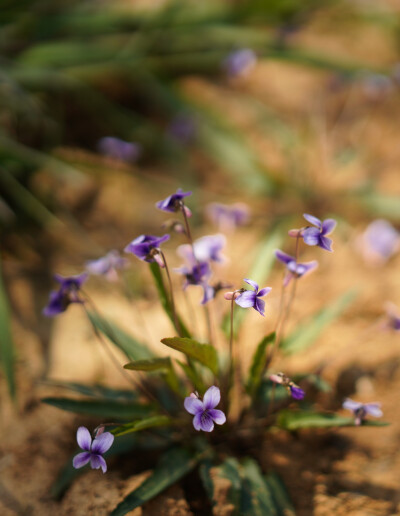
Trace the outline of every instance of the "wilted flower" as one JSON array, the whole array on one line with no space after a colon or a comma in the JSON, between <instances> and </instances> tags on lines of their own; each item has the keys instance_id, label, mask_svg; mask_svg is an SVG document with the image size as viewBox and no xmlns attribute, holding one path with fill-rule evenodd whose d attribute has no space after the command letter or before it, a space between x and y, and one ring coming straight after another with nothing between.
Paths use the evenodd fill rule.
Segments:
<instances>
[{"instance_id":1,"label":"wilted flower","mask_svg":"<svg viewBox=\"0 0 400 516\"><path fill-rule=\"evenodd\" d=\"M279 261L285 264L288 271L284 279L284 286L287 286L293 277L299 278L307 274L313 270L318 266L318 262L314 260L314 261L303 263L298 263L295 258L287 254L280 250L276 250L275 254Z\"/></svg>"},{"instance_id":2,"label":"wilted flower","mask_svg":"<svg viewBox=\"0 0 400 516\"><path fill-rule=\"evenodd\" d=\"M191 191L185 192L180 188L178 188L175 194L170 195L169 197L156 203L156 207L160 210L173 213L181 210L182 204L182 200L186 197L190 196L192 193ZM191 214L190 210L186 207L186 213L189 217Z\"/></svg>"},{"instance_id":3,"label":"wilted flower","mask_svg":"<svg viewBox=\"0 0 400 516\"><path fill-rule=\"evenodd\" d=\"M121 161L132 162L136 161L140 157L141 151L141 145L137 143L124 141L118 138L112 137L104 137L99 140L98 145L98 151L107 156L121 160Z\"/></svg>"},{"instance_id":4,"label":"wilted flower","mask_svg":"<svg viewBox=\"0 0 400 516\"><path fill-rule=\"evenodd\" d=\"M302 400L305 396L305 392L288 377L283 373L279 373L270 375L269 379L273 382L277 384L283 385L287 390L291 397L296 400Z\"/></svg>"},{"instance_id":5,"label":"wilted flower","mask_svg":"<svg viewBox=\"0 0 400 516\"><path fill-rule=\"evenodd\" d=\"M257 61L257 57L255 53L252 49L243 48L238 50L231 52L225 59L223 63L223 67L227 75L231 77L246 76L255 66Z\"/></svg>"},{"instance_id":6,"label":"wilted flower","mask_svg":"<svg viewBox=\"0 0 400 516\"><path fill-rule=\"evenodd\" d=\"M370 223L358 241L360 251L366 261L376 265L381 265L387 261L392 256L400 250L400 234L387 220L379 219Z\"/></svg>"},{"instance_id":7,"label":"wilted flower","mask_svg":"<svg viewBox=\"0 0 400 516\"><path fill-rule=\"evenodd\" d=\"M78 469L86 465L90 461L91 469L97 469L101 468L104 474L107 470L107 466L103 454L109 450L113 443L114 439L114 435L109 432L104 432L98 431L96 437L93 442L89 431L86 427L80 426L77 431L77 441L80 448L85 451L75 456L73 460L73 467Z\"/></svg>"},{"instance_id":8,"label":"wilted flower","mask_svg":"<svg viewBox=\"0 0 400 516\"><path fill-rule=\"evenodd\" d=\"M347 398L342 405L344 409L349 410L353 412L355 417L355 425L359 426L368 414L374 417L381 417L383 413L380 408L382 404L378 403L370 403L364 404L360 402L355 401L349 398Z\"/></svg>"},{"instance_id":9,"label":"wilted flower","mask_svg":"<svg viewBox=\"0 0 400 516\"><path fill-rule=\"evenodd\" d=\"M50 293L48 305L43 310L43 315L50 317L55 316L65 311L71 303L84 303L79 294L82 285L86 280L89 274L84 273L75 276L65 277L57 274L53 277L60 285L59 291L53 291Z\"/></svg>"},{"instance_id":10,"label":"wilted flower","mask_svg":"<svg viewBox=\"0 0 400 516\"><path fill-rule=\"evenodd\" d=\"M202 430L206 432L211 432L214 428L214 423L221 425L226 422L226 417L223 411L214 408L220 403L220 389L215 386L211 386L205 393L202 401L198 398L197 394L193 393L188 397L185 398L184 403L184 407L190 414L194 415L193 424L194 428L198 431Z\"/></svg>"},{"instance_id":11,"label":"wilted flower","mask_svg":"<svg viewBox=\"0 0 400 516\"><path fill-rule=\"evenodd\" d=\"M247 205L243 203L237 203L230 205L226 205L218 203L212 203L207 206L207 213L213 223L218 226L221 231L228 232L233 231L236 227L241 226L246 224L249 218L249 209Z\"/></svg>"},{"instance_id":12,"label":"wilted flower","mask_svg":"<svg viewBox=\"0 0 400 516\"><path fill-rule=\"evenodd\" d=\"M140 259L149 263L156 262L162 267L164 266L163 262L159 256L159 248L162 243L169 240L170 236L166 234L161 237L150 235L141 235L135 239L129 244L125 247L124 251L133 254Z\"/></svg>"},{"instance_id":13,"label":"wilted flower","mask_svg":"<svg viewBox=\"0 0 400 516\"><path fill-rule=\"evenodd\" d=\"M257 311L264 317L265 311L265 302L260 298L265 296L271 291L271 287L266 287L260 290L257 283L249 279L244 279L244 281L253 287L254 291L245 290L238 295L235 299L236 304L237 304L243 308L247 308L252 307Z\"/></svg>"},{"instance_id":14,"label":"wilted flower","mask_svg":"<svg viewBox=\"0 0 400 516\"><path fill-rule=\"evenodd\" d=\"M110 281L116 281L118 278L117 270L125 268L128 264L128 260L124 258L120 255L119 251L115 250L110 250L105 256L98 259L86 262L86 270L91 274L99 275L103 275Z\"/></svg>"},{"instance_id":15,"label":"wilted flower","mask_svg":"<svg viewBox=\"0 0 400 516\"><path fill-rule=\"evenodd\" d=\"M305 219L316 227L308 227L303 230L301 234L305 243L311 246L318 246L328 251L333 252L331 247L333 241L325 236L329 234L335 229L337 222L333 219L327 219L322 222L321 220L314 216L307 214L303 214Z\"/></svg>"}]
</instances>

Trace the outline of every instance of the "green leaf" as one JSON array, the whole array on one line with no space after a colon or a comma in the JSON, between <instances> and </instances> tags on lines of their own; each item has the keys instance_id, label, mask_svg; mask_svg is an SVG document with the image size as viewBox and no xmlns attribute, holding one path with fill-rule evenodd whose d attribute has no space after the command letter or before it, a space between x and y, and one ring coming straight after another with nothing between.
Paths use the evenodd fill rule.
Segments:
<instances>
[{"instance_id":1,"label":"green leaf","mask_svg":"<svg viewBox=\"0 0 400 516\"><path fill-rule=\"evenodd\" d=\"M215 348L209 344L202 344L190 338L184 338L174 337L172 338L165 338L161 340L162 343L176 350L180 351L189 357L199 362L211 370L216 376L218 373L218 357Z\"/></svg>"},{"instance_id":2,"label":"green leaf","mask_svg":"<svg viewBox=\"0 0 400 516\"><path fill-rule=\"evenodd\" d=\"M234 511L231 516L240 516L240 508L241 486L240 465L238 461L234 458L228 458L217 468L219 475L223 478L228 479L231 485L229 489L227 499L232 503L234 507Z\"/></svg>"},{"instance_id":3,"label":"green leaf","mask_svg":"<svg viewBox=\"0 0 400 516\"><path fill-rule=\"evenodd\" d=\"M177 422L168 416L162 415L157 415L141 420L135 421L119 426L115 428L110 432L117 436L121 436L130 433L136 432L150 428L165 426L169 426Z\"/></svg>"},{"instance_id":4,"label":"green leaf","mask_svg":"<svg viewBox=\"0 0 400 516\"><path fill-rule=\"evenodd\" d=\"M354 417L345 417L332 413L327 413L317 412L310 410L288 410L284 409L278 414L277 425L290 431L306 428L323 428L347 426L354 426Z\"/></svg>"},{"instance_id":5,"label":"green leaf","mask_svg":"<svg viewBox=\"0 0 400 516\"><path fill-rule=\"evenodd\" d=\"M325 327L327 326L342 314L347 307L353 302L357 295L356 290L350 290L341 296L328 306L322 309L312 316L312 318L297 326L293 333L283 340L280 345L280 349L286 354L293 354L306 349L313 344Z\"/></svg>"},{"instance_id":6,"label":"green leaf","mask_svg":"<svg viewBox=\"0 0 400 516\"><path fill-rule=\"evenodd\" d=\"M258 392L257 400L267 405L271 404L272 395L274 399L274 403L279 403L283 401L288 399L289 395L287 390L283 385L275 384L270 381L263 380L260 385Z\"/></svg>"},{"instance_id":7,"label":"green leaf","mask_svg":"<svg viewBox=\"0 0 400 516\"><path fill-rule=\"evenodd\" d=\"M57 398L49 397L42 399L42 402L66 411L78 413L90 416L95 416L103 418L114 418L120 420L128 420L148 416L154 410L153 406L136 403L131 403L109 400L110 399L96 400L81 400L65 398Z\"/></svg>"},{"instance_id":8,"label":"green leaf","mask_svg":"<svg viewBox=\"0 0 400 516\"><path fill-rule=\"evenodd\" d=\"M147 346L139 342L133 337L118 327L115 323L111 322L98 314L93 312L88 313L91 323L115 345L124 352L128 359L133 360L138 360L152 358L153 354L148 348Z\"/></svg>"},{"instance_id":9,"label":"green leaf","mask_svg":"<svg viewBox=\"0 0 400 516\"><path fill-rule=\"evenodd\" d=\"M140 371L151 372L155 372L160 373L165 375L165 380L169 387L177 394L181 394L182 390L182 387L173 367L171 360L168 356L164 358L157 358L146 360L141 360L129 363L123 366L126 369Z\"/></svg>"},{"instance_id":10,"label":"green leaf","mask_svg":"<svg viewBox=\"0 0 400 516\"><path fill-rule=\"evenodd\" d=\"M14 364L15 356L14 345L11 330L10 314L7 296L4 286L1 269L0 272L0 355L1 365L8 385L8 389L11 397L15 400L16 390L14 371Z\"/></svg>"},{"instance_id":11,"label":"green leaf","mask_svg":"<svg viewBox=\"0 0 400 516\"><path fill-rule=\"evenodd\" d=\"M213 505L215 503L213 499L214 495L214 486L211 475L211 470L214 464L208 459L203 461L202 461L198 469L200 478L208 498Z\"/></svg>"},{"instance_id":12,"label":"green leaf","mask_svg":"<svg viewBox=\"0 0 400 516\"><path fill-rule=\"evenodd\" d=\"M126 497L112 512L109 516L123 516L137 507L150 500L172 485L192 470L196 464L199 457L182 448L176 448L168 451L164 454L151 475L140 486L130 493Z\"/></svg>"},{"instance_id":13,"label":"green leaf","mask_svg":"<svg viewBox=\"0 0 400 516\"><path fill-rule=\"evenodd\" d=\"M193 364L188 365L183 362L176 360L178 364L182 369L197 391L201 394L205 393L206 387L202 379Z\"/></svg>"},{"instance_id":14,"label":"green leaf","mask_svg":"<svg viewBox=\"0 0 400 516\"><path fill-rule=\"evenodd\" d=\"M332 389L331 385L323 379L319 375L312 373L310 374L302 374L293 376L293 381L298 384L302 381L304 381L310 384L318 390L322 392L330 392Z\"/></svg>"},{"instance_id":15,"label":"green leaf","mask_svg":"<svg viewBox=\"0 0 400 516\"><path fill-rule=\"evenodd\" d=\"M270 473L264 478L269 488L273 498L277 511L277 516L295 516L295 511L286 489L282 481L279 476L275 473Z\"/></svg>"},{"instance_id":16,"label":"green leaf","mask_svg":"<svg viewBox=\"0 0 400 516\"><path fill-rule=\"evenodd\" d=\"M171 304L168 294L165 287L163 279L161 273L160 266L156 263L150 263L150 270L154 279L160 299L162 305L164 310L174 326L177 332L184 337L190 338L191 336L189 332L179 316L176 317L178 324L176 323Z\"/></svg>"},{"instance_id":17,"label":"green leaf","mask_svg":"<svg viewBox=\"0 0 400 516\"><path fill-rule=\"evenodd\" d=\"M247 391L252 397L256 394L260 385L267 358L266 353L266 349L269 345L274 343L276 335L274 331L268 335L264 337L258 345L253 357L252 365L251 366L247 383Z\"/></svg>"},{"instance_id":18,"label":"green leaf","mask_svg":"<svg viewBox=\"0 0 400 516\"><path fill-rule=\"evenodd\" d=\"M90 385L82 384L74 382L50 381L45 381L44 384L48 386L64 389L72 392L76 392L85 396L90 396L96 398L102 397L101 398L113 400L124 400L129 401L137 399L137 393L131 390L115 389L98 384Z\"/></svg>"}]
</instances>

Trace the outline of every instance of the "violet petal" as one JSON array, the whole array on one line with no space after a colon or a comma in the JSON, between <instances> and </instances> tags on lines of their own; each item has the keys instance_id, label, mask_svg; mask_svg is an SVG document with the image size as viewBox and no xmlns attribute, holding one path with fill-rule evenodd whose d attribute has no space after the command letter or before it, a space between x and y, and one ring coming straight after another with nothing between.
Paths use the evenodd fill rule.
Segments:
<instances>
[{"instance_id":1,"label":"violet petal","mask_svg":"<svg viewBox=\"0 0 400 516\"><path fill-rule=\"evenodd\" d=\"M204 410L205 409L212 409L218 405L221 397L219 388L215 386L211 386L205 393L203 399Z\"/></svg>"}]
</instances>

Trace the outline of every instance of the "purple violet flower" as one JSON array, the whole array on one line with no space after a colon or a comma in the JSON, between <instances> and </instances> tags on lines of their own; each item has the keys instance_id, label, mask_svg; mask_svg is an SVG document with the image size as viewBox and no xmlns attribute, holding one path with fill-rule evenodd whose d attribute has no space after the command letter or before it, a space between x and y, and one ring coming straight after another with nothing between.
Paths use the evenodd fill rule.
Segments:
<instances>
[{"instance_id":1,"label":"purple violet flower","mask_svg":"<svg viewBox=\"0 0 400 516\"><path fill-rule=\"evenodd\" d=\"M184 244L178 247L177 251L179 255L186 259L189 263L214 261L220 263L224 261L224 257L220 255L220 252L226 244L226 239L224 235L220 234L205 236L194 241L193 247L189 244Z\"/></svg>"},{"instance_id":2,"label":"purple violet flower","mask_svg":"<svg viewBox=\"0 0 400 516\"><path fill-rule=\"evenodd\" d=\"M240 292L237 298L235 295L235 302L243 308L247 308L251 307L258 311L263 317L265 314L265 302L260 298L265 296L271 291L271 287L266 287L260 290L258 284L248 278L243 280L254 288L254 291L247 290Z\"/></svg>"},{"instance_id":3,"label":"purple violet flower","mask_svg":"<svg viewBox=\"0 0 400 516\"><path fill-rule=\"evenodd\" d=\"M162 243L169 240L170 236L166 234L161 237L150 235L141 235L135 239L129 244L125 247L124 252L131 253L141 260L151 263L156 262L161 266L159 267L164 267L164 264L162 260L159 255L159 248Z\"/></svg>"},{"instance_id":4,"label":"purple violet flower","mask_svg":"<svg viewBox=\"0 0 400 516\"><path fill-rule=\"evenodd\" d=\"M194 258L192 262L188 260L189 264L183 266L179 268L175 268L173 271L186 277L183 287L183 291L190 285L195 285L203 287L203 298L200 304L205 304L214 297L214 288L208 284L208 280L211 275L211 270L208 262L197 262Z\"/></svg>"},{"instance_id":5,"label":"purple violet flower","mask_svg":"<svg viewBox=\"0 0 400 516\"><path fill-rule=\"evenodd\" d=\"M86 262L86 269L90 274L99 275L103 275L110 281L117 281L118 279L117 269L124 269L127 265L129 261L125 258L121 257L119 251L115 250L111 250L104 256L98 259Z\"/></svg>"},{"instance_id":6,"label":"purple violet flower","mask_svg":"<svg viewBox=\"0 0 400 516\"><path fill-rule=\"evenodd\" d=\"M211 432L214 428L214 423L221 425L226 422L226 417L223 411L214 408L220 403L220 389L215 386L211 386L205 393L202 402L194 392L188 397L185 398L184 403L184 407L190 414L194 415L193 424L194 428L198 431L202 430L206 432Z\"/></svg>"},{"instance_id":7,"label":"purple violet flower","mask_svg":"<svg viewBox=\"0 0 400 516\"><path fill-rule=\"evenodd\" d=\"M387 220L379 219L370 223L362 235L358 242L360 249L365 260L373 265L382 265L386 262L395 254L400 250L400 234Z\"/></svg>"},{"instance_id":8,"label":"purple violet flower","mask_svg":"<svg viewBox=\"0 0 400 516\"><path fill-rule=\"evenodd\" d=\"M112 137L104 137L99 140L97 147L100 153L110 157L118 159L122 161L129 162L135 162L140 157L142 149L140 144L134 142L130 142L124 141L118 138Z\"/></svg>"},{"instance_id":9,"label":"purple violet flower","mask_svg":"<svg viewBox=\"0 0 400 516\"><path fill-rule=\"evenodd\" d=\"M218 203L212 203L207 206L207 213L212 222L219 227L220 230L226 232L232 232L236 227L244 225L249 221L249 209L247 205L243 203L237 203L230 205L226 205Z\"/></svg>"},{"instance_id":10,"label":"purple violet flower","mask_svg":"<svg viewBox=\"0 0 400 516\"><path fill-rule=\"evenodd\" d=\"M381 417L383 414L381 408L380 410L381 404L379 403L370 403L364 404L360 402L357 402L347 397L342 406L344 409L349 410L353 412L355 417L355 425L357 426L361 425L363 421L368 414L374 417Z\"/></svg>"},{"instance_id":11,"label":"purple violet flower","mask_svg":"<svg viewBox=\"0 0 400 516\"><path fill-rule=\"evenodd\" d=\"M50 292L48 305L43 310L43 315L50 317L55 316L65 311L71 303L83 303L83 301L79 295L79 290L88 277L88 273L84 273L75 276L65 277L57 274L53 277L60 285L59 290Z\"/></svg>"},{"instance_id":12,"label":"purple violet flower","mask_svg":"<svg viewBox=\"0 0 400 516\"><path fill-rule=\"evenodd\" d=\"M303 230L301 234L305 243L311 246L318 246L328 251L332 252L332 240L325 236L329 234L335 229L337 222L333 219L327 219L322 222L321 220L314 216L307 214L303 214L304 218L309 222L316 227L308 227Z\"/></svg>"},{"instance_id":13,"label":"purple violet flower","mask_svg":"<svg viewBox=\"0 0 400 516\"><path fill-rule=\"evenodd\" d=\"M305 393L303 389L302 389L297 385L287 376L282 372L276 374L270 375L269 379L273 382L277 384L282 385L286 388L289 394L293 399L297 400L301 400L305 397Z\"/></svg>"},{"instance_id":14,"label":"purple violet flower","mask_svg":"<svg viewBox=\"0 0 400 516\"><path fill-rule=\"evenodd\" d=\"M242 48L232 52L227 56L223 62L223 67L227 75L233 78L235 77L244 76L248 75L251 70L255 67L257 61L257 57L255 53L252 49Z\"/></svg>"},{"instance_id":15,"label":"purple violet flower","mask_svg":"<svg viewBox=\"0 0 400 516\"><path fill-rule=\"evenodd\" d=\"M189 196L193 193L191 191L185 192L180 188L178 188L175 194L170 195L169 197L156 203L156 207L160 210L173 213L179 211L181 208L184 198ZM187 216L190 216L191 214L190 210L185 206L185 209Z\"/></svg>"},{"instance_id":16,"label":"purple violet flower","mask_svg":"<svg viewBox=\"0 0 400 516\"><path fill-rule=\"evenodd\" d=\"M114 439L114 435L109 432L98 431L94 440L93 441L89 431L86 427L82 426L77 429L77 441L80 448L85 451L75 456L73 460L73 467L78 469L86 465L90 461L91 469L97 469L101 468L104 474L107 470L106 460L103 458L103 454L109 450L113 443Z\"/></svg>"},{"instance_id":17,"label":"purple violet flower","mask_svg":"<svg viewBox=\"0 0 400 516\"><path fill-rule=\"evenodd\" d=\"M279 261L285 264L287 269L287 273L284 279L284 286L286 287L290 282L292 278L299 278L309 273L313 270L318 266L318 262L314 260L314 261L302 263L298 263L295 258L289 255L278 249L274 252Z\"/></svg>"}]
</instances>

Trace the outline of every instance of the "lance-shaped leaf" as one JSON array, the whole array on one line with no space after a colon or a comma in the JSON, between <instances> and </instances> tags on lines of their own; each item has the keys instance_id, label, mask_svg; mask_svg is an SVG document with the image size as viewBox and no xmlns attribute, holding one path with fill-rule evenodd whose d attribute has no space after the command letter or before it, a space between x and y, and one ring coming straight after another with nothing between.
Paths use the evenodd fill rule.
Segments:
<instances>
[{"instance_id":1,"label":"lance-shaped leaf","mask_svg":"<svg viewBox=\"0 0 400 516\"><path fill-rule=\"evenodd\" d=\"M128 401L134 400L138 398L138 394L131 390L119 389L115 389L98 384L90 385L73 382L51 381L43 381L44 385L54 387L81 394L84 396L88 396L96 398L102 397L101 398L113 400Z\"/></svg>"},{"instance_id":2,"label":"lance-shaped leaf","mask_svg":"<svg viewBox=\"0 0 400 516\"><path fill-rule=\"evenodd\" d=\"M277 425L289 431L293 431L305 428L324 428L348 426L355 426L354 417L344 417L337 414L331 413L316 412L311 410L298 411L288 410L283 410L278 414ZM366 420L362 422L362 426L385 426L389 423L379 421Z\"/></svg>"},{"instance_id":3,"label":"lance-shaped leaf","mask_svg":"<svg viewBox=\"0 0 400 516\"><path fill-rule=\"evenodd\" d=\"M171 304L161 273L160 266L156 263L150 263L150 270L154 279L160 299L162 305L164 310L174 326L179 335L190 338L191 336L189 332L179 316L179 315L174 316L173 310Z\"/></svg>"},{"instance_id":4,"label":"lance-shaped leaf","mask_svg":"<svg viewBox=\"0 0 400 516\"><path fill-rule=\"evenodd\" d=\"M286 489L280 477L275 473L270 473L264 478L269 488L274 501L278 516L295 516L295 511Z\"/></svg>"},{"instance_id":5,"label":"lance-shaped leaf","mask_svg":"<svg viewBox=\"0 0 400 516\"><path fill-rule=\"evenodd\" d=\"M154 406L110 400L111 399L95 400L91 399L87 400L48 397L41 400L43 402L66 411L104 418L111 418L121 420L128 420L145 417L151 414L154 410Z\"/></svg>"},{"instance_id":6,"label":"lance-shaped leaf","mask_svg":"<svg viewBox=\"0 0 400 516\"><path fill-rule=\"evenodd\" d=\"M278 404L288 399L289 398L289 394L287 390L284 386L274 383L268 380L263 380L260 385L257 395L257 401L264 404L262 407L263 412L265 409L265 405L269 405L273 399L274 404Z\"/></svg>"},{"instance_id":7,"label":"lance-shaped leaf","mask_svg":"<svg viewBox=\"0 0 400 516\"><path fill-rule=\"evenodd\" d=\"M274 343L276 335L274 331L268 335L264 337L258 345L253 357L253 359L250 370L247 385L247 391L252 397L257 393L262 377L267 358L266 354L266 350L269 345Z\"/></svg>"},{"instance_id":8,"label":"lance-shaped leaf","mask_svg":"<svg viewBox=\"0 0 400 516\"><path fill-rule=\"evenodd\" d=\"M218 373L218 358L216 350L212 345L200 343L192 339L186 338L172 337L174 338L165 338L161 340L162 343L176 350L180 351L190 358L196 360L211 370L216 376Z\"/></svg>"},{"instance_id":9,"label":"lance-shaped leaf","mask_svg":"<svg viewBox=\"0 0 400 516\"><path fill-rule=\"evenodd\" d=\"M15 385L14 368L14 347L11 329L10 315L7 297L3 283L2 274L0 268L0 355L1 365L8 385L8 389L11 397L15 398L16 389Z\"/></svg>"},{"instance_id":10,"label":"lance-shaped leaf","mask_svg":"<svg viewBox=\"0 0 400 516\"><path fill-rule=\"evenodd\" d=\"M342 314L347 307L353 302L357 294L356 290L350 290L326 307L317 312L310 320L297 326L295 331L282 341L279 348L286 354L292 354L306 349L313 344L325 327L327 326Z\"/></svg>"},{"instance_id":11,"label":"lance-shaped leaf","mask_svg":"<svg viewBox=\"0 0 400 516\"><path fill-rule=\"evenodd\" d=\"M180 424L177 420L164 415L157 415L144 419L135 421L121 425L115 428L110 432L117 436L121 436L129 433L133 433L151 428L166 426L170 426L174 424Z\"/></svg>"},{"instance_id":12,"label":"lance-shaped leaf","mask_svg":"<svg viewBox=\"0 0 400 516\"><path fill-rule=\"evenodd\" d=\"M179 379L176 374L171 361L170 357L166 357L162 358L157 358L146 360L140 360L126 364L124 367L125 369L148 372L153 372L160 373L165 375L165 380L171 389L178 394L181 394L181 385Z\"/></svg>"},{"instance_id":13,"label":"lance-shaped leaf","mask_svg":"<svg viewBox=\"0 0 400 516\"><path fill-rule=\"evenodd\" d=\"M137 360L150 358L154 356L147 346L139 342L133 337L120 328L114 323L108 320L96 313L92 312L88 314L92 324L114 344L125 353L128 359L133 360Z\"/></svg>"},{"instance_id":14,"label":"lance-shaped leaf","mask_svg":"<svg viewBox=\"0 0 400 516\"><path fill-rule=\"evenodd\" d=\"M130 493L126 497L112 512L109 516L123 516L129 512L155 497L167 488L172 485L192 470L197 463L199 456L181 448L175 448L168 451L164 454L151 475L140 486Z\"/></svg>"}]
</instances>

